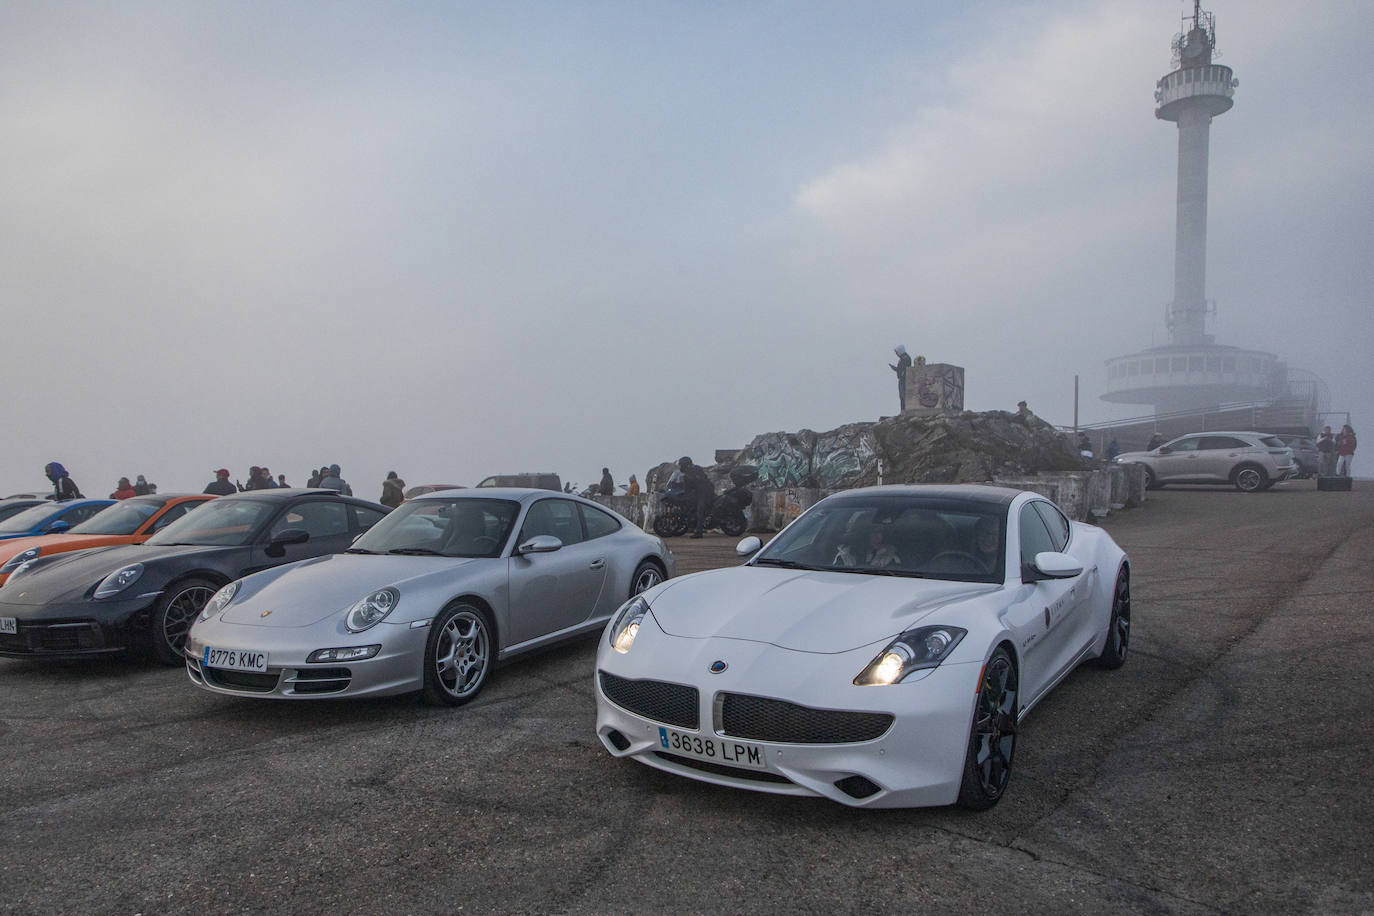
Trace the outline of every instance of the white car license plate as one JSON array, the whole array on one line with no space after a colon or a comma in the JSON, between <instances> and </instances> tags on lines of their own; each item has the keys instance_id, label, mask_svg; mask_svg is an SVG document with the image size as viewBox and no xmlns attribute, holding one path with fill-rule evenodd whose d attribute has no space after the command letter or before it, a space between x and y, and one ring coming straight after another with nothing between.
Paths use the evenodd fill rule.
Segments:
<instances>
[{"instance_id":1,"label":"white car license plate","mask_svg":"<svg viewBox=\"0 0 1374 916\"><path fill-rule=\"evenodd\" d=\"M766 769L764 748L758 745L734 740L729 738L707 737L660 727L659 732L660 748L668 752L721 764L759 769Z\"/></svg>"},{"instance_id":2,"label":"white car license plate","mask_svg":"<svg viewBox=\"0 0 1374 916\"><path fill-rule=\"evenodd\" d=\"M202 657L202 664L211 667L253 672L266 672L268 665L267 653L253 650L230 650L205 647Z\"/></svg>"},{"instance_id":3,"label":"white car license plate","mask_svg":"<svg viewBox=\"0 0 1374 916\"><path fill-rule=\"evenodd\" d=\"M0 633L7 634L17 634L17 618L11 617L0 617Z\"/></svg>"}]
</instances>

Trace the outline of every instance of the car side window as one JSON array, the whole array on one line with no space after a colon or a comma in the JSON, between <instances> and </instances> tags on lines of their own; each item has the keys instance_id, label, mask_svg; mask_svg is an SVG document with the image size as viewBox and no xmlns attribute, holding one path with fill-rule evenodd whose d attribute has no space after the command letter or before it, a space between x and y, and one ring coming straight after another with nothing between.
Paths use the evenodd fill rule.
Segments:
<instances>
[{"instance_id":1,"label":"car side window","mask_svg":"<svg viewBox=\"0 0 1374 916\"><path fill-rule=\"evenodd\" d=\"M1174 441L1165 445L1171 452L1186 452L1197 451L1199 444L1199 437L1191 437Z\"/></svg>"},{"instance_id":2,"label":"car side window","mask_svg":"<svg viewBox=\"0 0 1374 916\"><path fill-rule=\"evenodd\" d=\"M1250 444L1233 437L1223 436L1207 436L1200 439L1199 450L1227 450L1249 448Z\"/></svg>"},{"instance_id":3,"label":"car side window","mask_svg":"<svg viewBox=\"0 0 1374 916\"><path fill-rule=\"evenodd\" d=\"M60 516L61 520L66 522L73 527L87 520L97 514L102 509L106 507L103 505L96 504L76 507Z\"/></svg>"},{"instance_id":4,"label":"car side window","mask_svg":"<svg viewBox=\"0 0 1374 916\"><path fill-rule=\"evenodd\" d=\"M154 533L161 530L182 517L197 503L192 501L177 504L168 508L154 523L151 529Z\"/></svg>"},{"instance_id":5,"label":"car side window","mask_svg":"<svg viewBox=\"0 0 1374 916\"><path fill-rule=\"evenodd\" d=\"M583 518L588 541L614 533L620 529L620 523L603 511L584 505L578 504Z\"/></svg>"},{"instance_id":6,"label":"car side window","mask_svg":"<svg viewBox=\"0 0 1374 916\"><path fill-rule=\"evenodd\" d=\"M1041 552L1057 550L1041 515L1036 509L1034 503L1027 503L1022 508L1019 515L1020 527L1020 547L1021 561L1023 569L1032 564L1036 555Z\"/></svg>"},{"instance_id":7,"label":"car side window","mask_svg":"<svg viewBox=\"0 0 1374 916\"><path fill-rule=\"evenodd\" d=\"M272 525L269 534L270 538L289 528L305 530L312 538L328 537L349 534L349 527L346 504L340 502L316 500L298 503L285 510Z\"/></svg>"},{"instance_id":8,"label":"car side window","mask_svg":"<svg viewBox=\"0 0 1374 916\"><path fill-rule=\"evenodd\" d=\"M1068 544L1071 529L1068 521L1056 507L1046 501L1036 501L1031 503L1040 514L1050 534L1054 550L1062 552Z\"/></svg>"},{"instance_id":9,"label":"car side window","mask_svg":"<svg viewBox=\"0 0 1374 916\"><path fill-rule=\"evenodd\" d=\"M558 538L566 546L579 543L584 540L580 516L577 505L567 500L557 499L546 499L535 502L529 510L518 542L523 543L538 535L550 535Z\"/></svg>"},{"instance_id":10,"label":"car side window","mask_svg":"<svg viewBox=\"0 0 1374 916\"><path fill-rule=\"evenodd\" d=\"M352 508L356 519L358 532L364 532L368 530L380 520L385 517L385 513L375 510L360 506L353 506Z\"/></svg>"}]
</instances>

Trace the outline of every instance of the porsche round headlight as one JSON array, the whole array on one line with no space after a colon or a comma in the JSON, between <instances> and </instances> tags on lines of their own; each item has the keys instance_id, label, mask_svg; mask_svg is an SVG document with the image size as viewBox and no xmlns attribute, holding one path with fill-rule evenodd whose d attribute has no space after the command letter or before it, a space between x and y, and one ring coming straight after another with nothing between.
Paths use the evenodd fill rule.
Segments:
<instances>
[{"instance_id":1,"label":"porsche round headlight","mask_svg":"<svg viewBox=\"0 0 1374 916\"><path fill-rule=\"evenodd\" d=\"M199 617L199 621L205 621L218 614L231 602L239 589L239 581L235 580L220 588L206 603Z\"/></svg>"},{"instance_id":2,"label":"porsche round headlight","mask_svg":"<svg viewBox=\"0 0 1374 916\"><path fill-rule=\"evenodd\" d=\"M859 686L891 685L899 682L914 671L937 667L953 650L968 631L957 627L925 626L902 633L886 648L855 678L853 683Z\"/></svg>"},{"instance_id":3,"label":"porsche round headlight","mask_svg":"<svg viewBox=\"0 0 1374 916\"><path fill-rule=\"evenodd\" d=\"M28 561L38 557L41 551L41 547L33 547L19 553L3 564L0 568L0 574L5 574L12 573L22 565Z\"/></svg>"},{"instance_id":4,"label":"porsche round headlight","mask_svg":"<svg viewBox=\"0 0 1374 916\"><path fill-rule=\"evenodd\" d=\"M123 591L139 579L145 569L142 563L136 563L124 567L108 575L96 588L93 597L99 599L110 597Z\"/></svg>"},{"instance_id":5,"label":"porsche round headlight","mask_svg":"<svg viewBox=\"0 0 1374 916\"><path fill-rule=\"evenodd\" d=\"M628 653L632 647L644 618L649 612L649 605L642 596L636 596L625 603L617 612L608 628L608 638L611 646L622 655Z\"/></svg>"},{"instance_id":6,"label":"porsche round headlight","mask_svg":"<svg viewBox=\"0 0 1374 916\"><path fill-rule=\"evenodd\" d=\"M379 590L358 601L347 611L345 621L346 627L352 632L363 632L383 620L395 607L399 600L399 594L396 589L387 587Z\"/></svg>"}]
</instances>

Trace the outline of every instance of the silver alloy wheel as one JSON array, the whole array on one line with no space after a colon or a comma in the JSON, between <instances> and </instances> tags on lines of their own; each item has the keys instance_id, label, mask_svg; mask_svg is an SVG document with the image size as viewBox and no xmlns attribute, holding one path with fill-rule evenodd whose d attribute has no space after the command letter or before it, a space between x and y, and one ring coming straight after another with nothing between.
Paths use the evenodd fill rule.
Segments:
<instances>
[{"instance_id":1,"label":"silver alloy wheel","mask_svg":"<svg viewBox=\"0 0 1374 916\"><path fill-rule=\"evenodd\" d=\"M435 658L435 673L442 689L456 699L468 698L480 689L491 658L491 644L486 624L476 612L465 607L445 622L439 635Z\"/></svg>"},{"instance_id":2,"label":"silver alloy wheel","mask_svg":"<svg viewBox=\"0 0 1374 916\"><path fill-rule=\"evenodd\" d=\"M631 588L631 596L637 595L659 584L663 579L657 567L650 563L644 563L639 569Z\"/></svg>"},{"instance_id":3,"label":"silver alloy wheel","mask_svg":"<svg viewBox=\"0 0 1374 916\"><path fill-rule=\"evenodd\" d=\"M216 589L197 584L193 584L181 590L168 601L162 622L162 635L168 646L178 655L182 652L190 627Z\"/></svg>"},{"instance_id":4,"label":"silver alloy wheel","mask_svg":"<svg viewBox=\"0 0 1374 916\"><path fill-rule=\"evenodd\" d=\"M1254 492L1262 486L1265 480L1264 474L1255 467L1243 467L1235 475L1235 486L1243 492Z\"/></svg>"}]
</instances>

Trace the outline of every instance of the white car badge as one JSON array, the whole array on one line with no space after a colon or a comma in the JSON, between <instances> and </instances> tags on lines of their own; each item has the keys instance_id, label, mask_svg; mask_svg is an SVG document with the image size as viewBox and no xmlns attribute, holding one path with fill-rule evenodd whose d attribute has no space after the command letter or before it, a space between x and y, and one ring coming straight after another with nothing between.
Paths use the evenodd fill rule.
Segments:
<instances>
[{"instance_id":1,"label":"white car badge","mask_svg":"<svg viewBox=\"0 0 1374 916\"><path fill-rule=\"evenodd\" d=\"M728 666L726 662L722 660L716 660L709 666L709 670L711 673L718 674L726 670Z\"/></svg>"}]
</instances>

